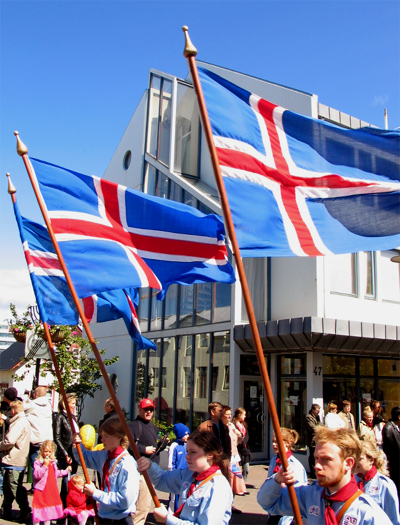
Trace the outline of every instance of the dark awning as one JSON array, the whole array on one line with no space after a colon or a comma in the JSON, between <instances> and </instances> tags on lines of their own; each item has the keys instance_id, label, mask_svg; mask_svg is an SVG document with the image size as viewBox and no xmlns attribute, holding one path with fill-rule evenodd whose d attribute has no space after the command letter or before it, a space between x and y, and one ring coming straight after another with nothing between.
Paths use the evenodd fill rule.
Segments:
<instances>
[{"instance_id":1,"label":"dark awning","mask_svg":"<svg viewBox=\"0 0 400 525\"><path fill-rule=\"evenodd\" d=\"M264 352L288 352L311 351L329 353L344 353L358 355L378 355L382 357L400 357L400 326L395 326L353 321L348 321L315 317L304 317L257 323ZM234 332L234 340L243 351L248 352L255 351L249 324L235 325Z\"/></svg>"}]
</instances>

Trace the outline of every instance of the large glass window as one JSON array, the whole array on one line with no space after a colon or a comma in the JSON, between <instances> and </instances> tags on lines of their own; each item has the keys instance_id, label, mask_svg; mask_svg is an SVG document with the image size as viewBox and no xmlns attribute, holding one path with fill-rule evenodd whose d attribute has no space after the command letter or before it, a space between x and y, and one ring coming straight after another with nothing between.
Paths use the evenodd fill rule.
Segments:
<instances>
[{"instance_id":1,"label":"large glass window","mask_svg":"<svg viewBox=\"0 0 400 525\"><path fill-rule=\"evenodd\" d=\"M196 285L196 311L195 324L198 325L209 324L211 321L212 294L213 288L213 283L204 283Z\"/></svg>"},{"instance_id":2,"label":"large glass window","mask_svg":"<svg viewBox=\"0 0 400 525\"><path fill-rule=\"evenodd\" d=\"M230 320L231 312L231 285L223 283L215 283L214 286L213 322L216 323Z\"/></svg>"},{"instance_id":3,"label":"large glass window","mask_svg":"<svg viewBox=\"0 0 400 525\"><path fill-rule=\"evenodd\" d=\"M180 303L179 312L179 327L193 326L194 297L195 285L191 285L189 286L180 286L180 298L179 305Z\"/></svg>"},{"instance_id":4,"label":"large glass window","mask_svg":"<svg viewBox=\"0 0 400 525\"><path fill-rule=\"evenodd\" d=\"M211 339L210 334L197 334L195 337L196 346L195 347L195 389L193 403L193 427L196 428L203 420L208 419L209 389L209 373L210 351Z\"/></svg>"},{"instance_id":5,"label":"large glass window","mask_svg":"<svg viewBox=\"0 0 400 525\"><path fill-rule=\"evenodd\" d=\"M162 380L161 383L160 397L161 419L168 424L173 424L173 416L174 400L176 395L175 380L175 366L176 348L175 344L176 338L163 338Z\"/></svg>"},{"instance_id":6,"label":"large glass window","mask_svg":"<svg viewBox=\"0 0 400 525\"><path fill-rule=\"evenodd\" d=\"M171 132L171 116L172 94L172 81L152 75L150 90L149 115L148 120L148 130L146 151L151 155L167 166L169 165L170 138Z\"/></svg>"},{"instance_id":7,"label":"large glass window","mask_svg":"<svg viewBox=\"0 0 400 525\"><path fill-rule=\"evenodd\" d=\"M138 312L139 318L140 328L142 332L147 332L149 329L149 308L150 302L149 298L150 294L150 288L140 288L139 313Z\"/></svg>"},{"instance_id":8,"label":"large glass window","mask_svg":"<svg viewBox=\"0 0 400 525\"><path fill-rule=\"evenodd\" d=\"M332 256L330 278L330 287L331 293L336 293L350 295L357 295L356 261L356 254L343 254Z\"/></svg>"},{"instance_id":9,"label":"large glass window","mask_svg":"<svg viewBox=\"0 0 400 525\"><path fill-rule=\"evenodd\" d=\"M162 321L163 301L158 300L157 297L160 290L151 289L152 296L151 307L151 322L150 329L154 331L155 330L162 330Z\"/></svg>"},{"instance_id":10,"label":"large glass window","mask_svg":"<svg viewBox=\"0 0 400 525\"><path fill-rule=\"evenodd\" d=\"M230 331L224 331L222 332L215 332L213 340L212 367L217 367L219 372L213 371L214 375L217 377L216 384L216 388L212 394L212 400L218 401L225 405L228 405L229 395L229 356L230 344L229 337Z\"/></svg>"},{"instance_id":11,"label":"large glass window","mask_svg":"<svg viewBox=\"0 0 400 525\"><path fill-rule=\"evenodd\" d=\"M180 336L178 339L178 352L177 385L176 412L176 421L181 422L189 426L190 416L191 397L192 387L192 341L193 337L191 336Z\"/></svg>"},{"instance_id":12,"label":"large glass window","mask_svg":"<svg viewBox=\"0 0 400 525\"><path fill-rule=\"evenodd\" d=\"M161 338L155 341L157 347L156 351L152 351L148 352L148 366L149 374L148 378L147 397L154 399L154 403L156 408L154 416L156 419L160 419L160 409L158 401L159 399L160 375L161 342Z\"/></svg>"},{"instance_id":13,"label":"large glass window","mask_svg":"<svg viewBox=\"0 0 400 525\"><path fill-rule=\"evenodd\" d=\"M177 88L176 120L175 143L175 163L174 168L176 172L186 175L197 176L198 172L198 156L199 134L199 118L195 92L191 87L178 83Z\"/></svg>"},{"instance_id":14,"label":"large glass window","mask_svg":"<svg viewBox=\"0 0 400 525\"><path fill-rule=\"evenodd\" d=\"M178 284L174 284L169 286L165 299L165 307L164 328L167 329L177 328L177 316L178 294Z\"/></svg>"}]
</instances>

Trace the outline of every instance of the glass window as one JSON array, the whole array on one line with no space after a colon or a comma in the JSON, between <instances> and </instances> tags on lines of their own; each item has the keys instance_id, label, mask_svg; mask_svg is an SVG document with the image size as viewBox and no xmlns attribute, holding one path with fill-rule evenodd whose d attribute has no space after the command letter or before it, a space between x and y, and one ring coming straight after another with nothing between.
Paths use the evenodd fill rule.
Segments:
<instances>
[{"instance_id":1,"label":"glass window","mask_svg":"<svg viewBox=\"0 0 400 525\"><path fill-rule=\"evenodd\" d=\"M161 398L161 419L168 424L173 424L173 419L174 397L176 395L175 388L175 362L176 340L173 336L172 338L163 338L163 353L162 368L161 391L160 390Z\"/></svg>"},{"instance_id":2,"label":"glass window","mask_svg":"<svg viewBox=\"0 0 400 525\"><path fill-rule=\"evenodd\" d=\"M378 376L381 377L383 376L396 377L400 378L400 360L390 359L378 359Z\"/></svg>"},{"instance_id":3,"label":"glass window","mask_svg":"<svg viewBox=\"0 0 400 525\"><path fill-rule=\"evenodd\" d=\"M249 288L250 295L252 300L255 315L257 321L263 321L266 317L266 292L267 282L266 271L266 258L243 258L243 263ZM242 321L248 321L244 300L242 295Z\"/></svg>"},{"instance_id":4,"label":"glass window","mask_svg":"<svg viewBox=\"0 0 400 525\"><path fill-rule=\"evenodd\" d=\"M323 375L355 376L356 372L356 358L347 356L343 356L323 355Z\"/></svg>"},{"instance_id":5,"label":"glass window","mask_svg":"<svg viewBox=\"0 0 400 525\"><path fill-rule=\"evenodd\" d=\"M140 327L141 331L146 332L149 330L149 300L150 288L140 288L139 293L140 293L139 310L139 319Z\"/></svg>"},{"instance_id":6,"label":"glass window","mask_svg":"<svg viewBox=\"0 0 400 525\"><path fill-rule=\"evenodd\" d=\"M374 366L373 359L371 358L360 358L359 363L360 371L360 375L363 376L374 376Z\"/></svg>"},{"instance_id":7,"label":"glass window","mask_svg":"<svg viewBox=\"0 0 400 525\"><path fill-rule=\"evenodd\" d=\"M280 408L281 406L280 422L283 427L296 430L299 434L299 441L296 445L296 449L305 449L305 431L306 397L307 381L295 381L281 380L281 390L280 394L281 398Z\"/></svg>"},{"instance_id":8,"label":"glass window","mask_svg":"<svg viewBox=\"0 0 400 525\"><path fill-rule=\"evenodd\" d=\"M165 307L164 328L168 329L177 328L177 316L178 294L178 284L174 284L169 286L165 299Z\"/></svg>"},{"instance_id":9,"label":"glass window","mask_svg":"<svg viewBox=\"0 0 400 525\"><path fill-rule=\"evenodd\" d=\"M140 401L145 395L148 379L146 372L146 368L147 350L137 350L136 355L137 359L136 368L136 398L133 402L134 406L132 411L136 410L136 407Z\"/></svg>"},{"instance_id":10,"label":"glass window","mask_svg":"<svg viewBox=\"0 0 400 525\"><path fill-rule=\"evenodd\" d=\"M306 373L305 366L306 360L305 356L282 356L280 360L281 362L281 374L286 374L295 375L304 374Z\"/></svg>"},{"instance_id":11,"label":"glass window","mask_svg":"<svg viewBox=\"0 0 400 525\"><path fill-rule=\"evenodd\" d=\"M159 117L160 109L160 100L161 82L161 78L152 74L150 92L149 114L148 121L147 151L151 156L157 157L158 128Z\"/></svg>"},{"instance_id":12,"label":"glass window","mask_svg":"<svg viewBox=\"0 0 400 525\"><path fill-rule=\"evenodd\" d=\"M366 260L365 258L366 268L366 280L365 289L364 293L365 297L371 298L375 297L375 252L365 252Z\"/></svg>"},{"instance_id":13,"label":"glass window","mask_svg":"<svg viewBox=\"0 0 400 525\"><path fill-rule=\"evenodd\" d=\"M162 89L161 120L160 128L159 149L159 153L158 157L160 161L167 166L169 166L170 139L171 133L171 118L172 96L172 82L163 78Z\"/></svg>"},{"instance_id":14,"label":"glass window","mask_svg":"<svg viewBox=\"0 0 400 525\"><path fill-rule=\"evenodd\" d=\"M185 175L198 176L198 156L199 134L199 118L196 97L193 89L178 82L177 89L176 118L175 139L175 163L174 170Z\"/></svg>"},{"instance_id":15,"label":"glass window","mask_svg":"<svg viewBox=\"0 0 400 525\"><path fill-rule=\"evenodd\" d=\"M398 256L400 252L392 250L394 251L386 251L381 253L380 266L381 264L380 279L379 284L381 296L384 301L400 302L400 264L390 261L391 257Z\"/></svg>"},{"instance_id":16,"label":"glass window","mask_svg":"<svg viewBox=\"0 0 400 525\"><path fill-rule=\"evenodd\" d=\"M131 162L132 155L130 150L128 150L125 154L123 160L123 168L125 171L128 170L129 167Z\"/></svg>"},{"instance_id":17,"label":"glass window","mask_svg":"<svg viewBox=\"0 0 400 525\"><path fill-rule=\"evenodd\" d=\"M157 297L159 290L151 289L152 298L151 303L151 317L150 330L154 331L162 329L162 317L163 301L158 300Z\"/></svg>"},{"instance_id":18,"label":"glass window","mask_svg":"<svg viewBox=\"0 0 400 525\"><path fill-rule=\"evenodd\" d=\"M229 337L230 331L223 331L214 333L213 342L212 367L218 367L217 381L216 388L213 392L213 400L217 400L227 406L229 398L229 354L230 348Z\"/></svg>"},{"instance_id":19,"label":"glass window","mask_svg":"<svg viewBox=\"0 0 400 525\"><path fill-rule=\"evenodd\" d=\"M231 311L231 285L223 283L214 283L214 293L213 316L213 321L214 323L226 321L230 321Z\"/></svg>"},{"instance_id":20,"label":"glass window","mask_svg":"<svg viewBox=\"0 0 400 525\"><path fill-rule=\"evenodd\" d=\"M191 372L192 366L192 335L188 336L180 336L178 339L178 356L177 379L176 417L176 422L181 422L189 426L190 414L190 408L192 385L192 376ZM187 351L190 346L190 352Z\"/></svg>"},{"instance_id":21,"label":"glass window","mask_svg":"<svg viewBox=\"0 0 400 525\"><path fill-rule=\"evenodd\" d=\"M155 195L156 181L157 172L156 170L151 164L147 163L146 166L146 171L144 188L144 192L150 195Z\"/></svg>"},{"instance_id":22,"label":"glass window","mask_svg":"<svg viewBox=\"0 0 400 525\"><path fill-rule=\"evenodd\" d=\"M178 202L182 202L183 195L183 191L182 187L177 184L173 181L171 179L170 184L170 192L169 199Z\"/></svg>"},{"instance_id":23,"label":"glass window","mask_svg":"<svg viewBox=\"0 0 400 525\"><path fill-rule=\"evenodd\" d=\"M209 324L211 321L211 307L212 297L213 283L203 283L196 285L196 311L195 324L198 325Z\"/></svg>"},{"instance_id":24,"label":"glass window","mask_svg":"<svg viewBox=\"0 0 400 525\"><path fill-rule=\"evenodd\" d=\"M197 208L198 201L197 200L192 194L185 190L183 190L183 194L182 199L183 197L183 203L193 207L196 208Z\"/></svg>"},{"instance_id":25,"label":"glass window","mask_svg":"<svg viewBox=\"0 0 400 525\"><path fill-rule=\"evenodd\" d=\"M148 380L147 394L146 397L152 398L156 408L154 416L156 419L160 419L159 406L159 388L160 384L159 377L160 364L161 352L161 339L157 339L155 342L157 346L156 351L148 352L148 369L149 371Z\"/></svg>"},{"instance_id":26,"label":"glass window","mask_svg":"<svg viewBox=\"0 0 400 525\"><path fill-rule=\"evenodd\" d=\"M180 291L179 314L179 327L193 326L194 297L194 285L187 286L180 286Z\"/></svg>"},{"instance_id":27,"label":"glass window","mask_svg":"<svg viewBox=\"0 0 400 525\"><path fill-rule=\"evenodd\" d=\"M193 425L195 429L200 423L208 418L208 406L209 402L208 395L209 384L208 379L209 364L210 358L210 343L211 339L210 334L197 334L195 337L196 344L195 353L195 389L193 403Z\"/></svg>"},{"instance_id":28,"label":"glass window","mask_svg":"<svg viewBox=\"0 0 400 525\"><path fill-rule=\"evenodd\" d=\"M344 254L332 256L330 278L330 287L331 293L335 293L351 295L357 295L356 264L356 254Z\"/></svg>"},{"instance_id":29,"label":"glass window","mask_svg":"<svg viewBox=\"0 0 400 525\"><path fill-rule=\"evenodd\" d=\"M399 406L400 394L400 380L383 380L379 379L379 400L383 409L383 417L387 422L391 417L391 411L394 406Z\"/></svg>"},{"instance_id":30,"label":"glass window","mask_svg":"<svg viewBox=\"0 0 400 525\"><path fill-rule=\"evenodd\" d=\"M168 192L169 178L165 175L162 172L158 171L157 183L155 191L155 195L164 198L168 198Z\"/></svg>"}]
</instances>

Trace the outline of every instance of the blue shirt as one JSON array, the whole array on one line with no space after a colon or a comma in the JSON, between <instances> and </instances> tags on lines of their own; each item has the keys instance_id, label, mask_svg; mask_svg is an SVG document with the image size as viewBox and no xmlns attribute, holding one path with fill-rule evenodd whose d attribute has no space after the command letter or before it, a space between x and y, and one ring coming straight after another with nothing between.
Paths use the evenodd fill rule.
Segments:
<instances>
[{"instance_id":1,"label":"blue shirt","mask_svg":"<svg viewBox=\"0 0 400 525\"><path fill-rule=\"evenodd\" d=\"M363 483L363 491L369 496L383 509L394 525L400 525L399 507L399 503L396 485L394 483L391 479L379 472L369 481ZM360 482L360 477L356 475L357 482Z\"/></svg>"}]
</instances>

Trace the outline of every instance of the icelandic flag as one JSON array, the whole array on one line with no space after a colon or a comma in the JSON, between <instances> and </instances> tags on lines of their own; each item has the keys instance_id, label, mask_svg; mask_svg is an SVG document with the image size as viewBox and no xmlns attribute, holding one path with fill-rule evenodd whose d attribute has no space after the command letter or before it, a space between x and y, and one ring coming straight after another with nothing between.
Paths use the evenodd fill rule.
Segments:
<instances>
[{"instance_id":1,"label":"icelandic flag","mask_svg":"<svg viewBox=\"0 0 400 525\"><path fill-rule=\"evenodd\" d=\"M50 325L78 325L79 317L54 248L46 228L21 216L17 205L15 202L14 210L34 291L42 322L46 322ZM85 315L89 323L102 322L123 318L129 334L136 343L139 349L156 349L156 344L142 336L136 312L139 294L134 288L127 290L115 290L90 297L82 299Z\"/></svg>"},{"instance_id":2,"label":"icelandic flag","mask_svg":"<svg viewBox=\"0 0 400 525\"><path fill-rule=\"evenodd\" d=\"M116 319L122 318L124 321L130 336L137 344L138 349L148 349L157 350L156 344L143 336L142 337L137 313L137 309L139 301L139 294L136 288L132 288L127 290L114 290L82 299L85 316L89 323L99 323Z\"/></svg>"},{"instance_id":3,"label":"icelandic flag","mask_svg":"<svg viewBox=\"0 0 400 525\"><path fill-rule=\"evenodd\" d=\"M78 261L70 271L79 298L86 297L110 290L134 287L162 288L163 295L171 283L190 284L213 281L231 283L235 280L234 271L228 261L227 250L224 240L225 231L222 219L214 214L206 215L187 205L148 195L93 176L88 176L35 159L31 159L43 199L46 205L51 223L67 266L71 267L71 261Z\"/></svg>"},{"instance_id":4,"label":"icelandic flag","mask_svg":"<svg viewBox=\"0 0 400 525\"><path fill-rule=\"evenodd\" d=\"M400 132L368 128L344 129L325 122L297 114L275 105L206 70L198 68L216 148L242 256L256 257L273 256L311 256L391 249L400 246Z\"/></svg>"}]
</instances>

